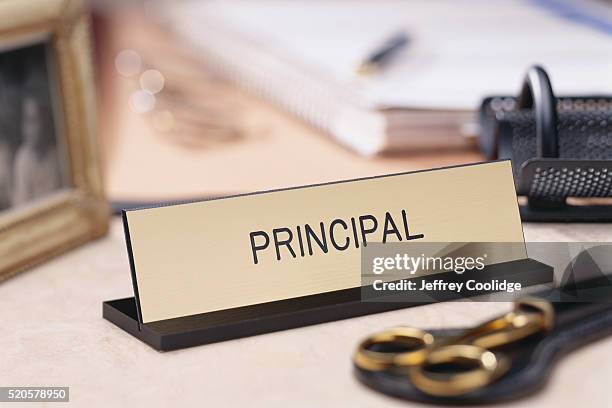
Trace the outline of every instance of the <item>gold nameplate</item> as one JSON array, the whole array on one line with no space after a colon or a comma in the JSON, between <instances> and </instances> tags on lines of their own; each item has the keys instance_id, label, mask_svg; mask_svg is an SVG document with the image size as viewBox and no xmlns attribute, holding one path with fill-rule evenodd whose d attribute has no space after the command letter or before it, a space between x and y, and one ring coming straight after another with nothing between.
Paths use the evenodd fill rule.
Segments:
<instances>
[{"instance_id":1,"label":"gold nameplate","mask_svg":"<svg viewBox=\"0 0 612 408\"><path fill-rule=\"evenodd\" d=\"M360 251L364 244L376 242L524 242L510 161L494 162L391 175L244 195L180 205L125 211L124 221L140 315L143 323L351 288L360 287Z\"/></svg>"}]
</instances>

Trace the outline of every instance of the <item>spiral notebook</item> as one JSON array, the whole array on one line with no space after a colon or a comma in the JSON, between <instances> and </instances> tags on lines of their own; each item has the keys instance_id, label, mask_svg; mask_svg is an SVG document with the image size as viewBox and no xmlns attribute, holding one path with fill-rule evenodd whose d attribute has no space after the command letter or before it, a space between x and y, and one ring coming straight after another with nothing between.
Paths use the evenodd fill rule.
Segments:
<instances>
[{"instance_id":1,"label":"spiral notebook","mask_svg":"<svg viewBox=\"0 0 612 408\"><path fill-rule=\"evenodd\" d=\"M217 72L322 130L344 145L364 155L371 155L391 150L463 146L476 132L474 113L483 97L492 94L516 94L526 68L536 62L544 65L551 74L559 93L591 93L612 92L612 43L609 36L585 25L574 22L529 1L474 1L467 7L452 1L295 1L265 0L255 2L240 0L218 1L199 1L187 0L162 7L161 14L178 35L192 44L208 66ZM411 42L385 69L373 76L365 77L355 74L355 67L388 37L397 31L407 32Z\"/></svg>"}]
</instances>

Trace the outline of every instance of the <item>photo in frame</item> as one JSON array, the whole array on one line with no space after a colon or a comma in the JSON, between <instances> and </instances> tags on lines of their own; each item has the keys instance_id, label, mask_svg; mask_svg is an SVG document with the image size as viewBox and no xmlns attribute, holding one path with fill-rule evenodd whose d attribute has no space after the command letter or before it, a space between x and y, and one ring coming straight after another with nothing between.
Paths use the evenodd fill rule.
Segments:
<instances>
[{"instance_id":1,"label":"photo in frame","mask_svg":"<svg viewBox=\"0 0 612 408\"><path fill-rule=\"evenodd\" d=\"M9 277L56 254L102 235L107 231L109 213L103 192L96 139L95 100L90 49L90 32L89 19L83 2L75 0L7 0L0 2L0 281Z\"/></svg>"}]
</instances>

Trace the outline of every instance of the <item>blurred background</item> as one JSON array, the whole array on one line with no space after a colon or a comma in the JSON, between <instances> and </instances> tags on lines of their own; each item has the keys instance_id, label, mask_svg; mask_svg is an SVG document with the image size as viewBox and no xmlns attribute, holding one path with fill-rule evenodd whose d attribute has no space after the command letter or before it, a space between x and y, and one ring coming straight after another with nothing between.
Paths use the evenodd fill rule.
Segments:
<instances>
[{"instance_id":1,"label":"blurred background","mask_svg":"<svg viewBox=\"0 0 612 408\"><path fill-rule=\"evenodd\" d=\"M479 126L477 112L484 96L499 96L494 102L511 110L514 101L504 96L517 96L526 69L535 62L544 66L551 76L557 95L612 95L612 2L600 0L436 1L285 1L277 0L97 1L92 2L100 134L107 192L112 202L129 203L187 199L284 187L485 160L478 148Z\"/></svg>"}]
</instances>

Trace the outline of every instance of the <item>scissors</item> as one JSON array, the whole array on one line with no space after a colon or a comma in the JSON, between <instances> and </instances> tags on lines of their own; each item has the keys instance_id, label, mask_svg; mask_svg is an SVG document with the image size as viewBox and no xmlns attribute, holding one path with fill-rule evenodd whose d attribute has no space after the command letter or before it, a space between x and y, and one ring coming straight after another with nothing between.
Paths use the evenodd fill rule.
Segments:
<instances>
[{"instance_id":1,"label":"scissors","mask_svg":"<svg viewBox=\"0 0 612 408\"><path fill-rule=\"evenodd\" d=\"M450 397L465 394L489 384L507 372L511 365L510 359L500 353L494 353L495 349L523 339L533 335L551 330L554 324L554 308L551 302L536 298L527 297L517 301L512 311L455 335L445 336L437 336L430 332L410 327L395 327L369 336L360 343L353 357L354 364L360 369L372 372L394 371L407 374L411 383L422 392L433 396Z\"/></svg>"},{"instance_id":2,"label":"scissors","mask_svg":"<svg viewBox=\"0 0 612 408\"><path fill-rule=\"evenodd\" d=\"M610 265L610 246L602 245L583 251L574 258L564 273L567 278L562 286L545 290L516 300L512 311L468 329L427 331L408 327L396 327L369 336L358 345L353 357L357 377L368 386L390 395L415 401L433 403L489 403L516 398L533 392L544 384L557 360L579 347L612 334L612 271L603 271L599 265Z\"/></svg>"}]
</instances>

